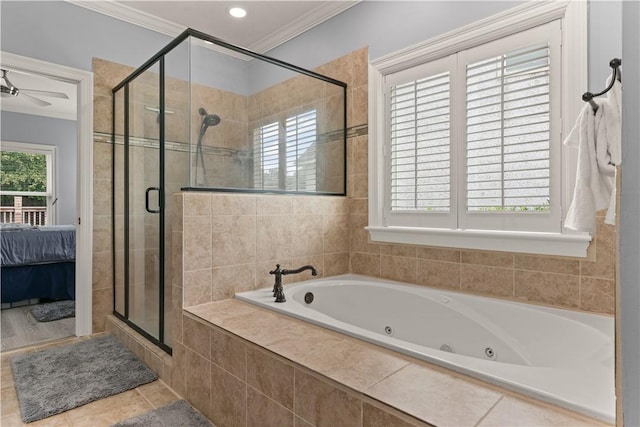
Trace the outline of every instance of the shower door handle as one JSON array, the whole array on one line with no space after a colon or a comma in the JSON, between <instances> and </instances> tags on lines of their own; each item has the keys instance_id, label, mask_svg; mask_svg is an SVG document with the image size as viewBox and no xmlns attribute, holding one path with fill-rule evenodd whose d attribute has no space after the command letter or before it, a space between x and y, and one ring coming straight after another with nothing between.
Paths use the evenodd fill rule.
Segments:
<instances>
[{"instance_id":1,"label":"shower door handle","mask_svg":"<svg viewBox=\"0 0 640 427\"><path fill-rule=\"evenodd\" d=\"M161 211L160 206L158 208L157 210L151 209L150 208L149 199L149 195L151 191L158 191L159 199L159 206L160 205L161 205L160 198L160 188L158 187L148 187L145 192L145 208L147 212L152 213L160 213Z\"/></svg>"}]
</instances>

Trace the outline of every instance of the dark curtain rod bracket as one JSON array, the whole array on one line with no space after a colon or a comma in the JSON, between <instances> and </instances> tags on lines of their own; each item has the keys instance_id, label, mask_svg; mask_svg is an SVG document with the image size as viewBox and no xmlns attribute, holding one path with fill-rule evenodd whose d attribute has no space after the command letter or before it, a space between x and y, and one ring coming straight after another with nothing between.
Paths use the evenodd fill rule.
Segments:
<instances>
[{"instance_id":1,"label":"dark curtain rod bracket","mask_svg":"<svg viewBox=\"0 0 640 427\"><path fill-rule=\"evenodd\" d=\"M613 69L613 73L612 78L607 88L600 92L594 94L590 92L585 92L582 96L582 101L589 102L595 115L599 107L597 103L592 99L606 93L614 86L615 80L622 81L620 72L619 68L622 62L620 58L615 58L610 61L609 66Z\"/></svg>"}]
</instances>

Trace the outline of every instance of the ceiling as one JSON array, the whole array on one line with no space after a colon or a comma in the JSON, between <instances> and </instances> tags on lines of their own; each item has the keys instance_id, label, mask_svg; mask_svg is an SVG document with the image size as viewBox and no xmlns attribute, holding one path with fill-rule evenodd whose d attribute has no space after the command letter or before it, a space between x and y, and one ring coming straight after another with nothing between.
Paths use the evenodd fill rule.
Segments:
<instances>
[{"instance_id":1,"label":"ceiling","mask_svg":"<svg viewBox=\"0 0 640 427\"><path fill-rule=\"evenodd\" d=\"M70 3L174 37L188 27L206 33L230 43L246 48L259 53L264 53L357 4L361 0L305 1L288 0L284 1L263 0L259 1L117 1L65 0ZM7 75L15 87L20 89L24 88L59 92L63 92L70 96L68 100L42 97L53 105L40 107L23 96L0 98L0 110L76 120L76 89L75 85L40 76L12 71ZM231 17L228 13L228 9L233 6L240 6L246 9L247 16L240 19Z\"/></svg>"}]
</instances>

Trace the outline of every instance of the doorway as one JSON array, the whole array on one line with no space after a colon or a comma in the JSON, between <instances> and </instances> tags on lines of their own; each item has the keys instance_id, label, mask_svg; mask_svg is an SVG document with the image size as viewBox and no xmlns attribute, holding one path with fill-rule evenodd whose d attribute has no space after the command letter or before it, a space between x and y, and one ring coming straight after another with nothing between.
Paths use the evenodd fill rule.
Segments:
<instances>
[{"instance_id":1,"label":"doorway","mask_svg":"<svg viewBox=\"0 0 640 427\"><path fill-rule=\"evenodd\" d=\"M92 187L93 163L93 74L90 72L5 52L0 52L2 69L11 69L17 73L22 73L67 83L76 86L76 137L77 151L76 162L77 166L76 183L76 212L72 219L76 230L76 253L74 269L75 275L75 324L74 331L76 336L88 335L92 333L92 273L93 191Z\"/></svg>"}]
</instances>

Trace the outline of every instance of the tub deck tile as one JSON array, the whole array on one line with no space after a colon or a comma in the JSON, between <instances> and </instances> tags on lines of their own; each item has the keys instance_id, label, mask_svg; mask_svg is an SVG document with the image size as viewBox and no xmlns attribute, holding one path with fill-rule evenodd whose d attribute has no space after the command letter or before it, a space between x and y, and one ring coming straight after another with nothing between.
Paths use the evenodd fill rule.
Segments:
<instances>
[{"instance_id":1,"label":"tub deck tile","mask_svg":"<svg viewBox=\"0 0 640 427\"><path fill-rule=\"evenodd\" d=\"M549 426L594 426L603 427L608 425L561 409L516 397L511 393L448 373L441 368L432 368L426 363L409 357L309 323L263 309L235 299L231 299L185 308L187 315L193 315L291 361L309 371L317 373L358 393L364 398L372 399L432 425L442 426L510 426L532 425ZM301 425L302 420L296 417L295 425Z\"/></svg>"},{"instance_id":2,"label":"tub deck tile","mask_svg":"<svg viewBox=\"0 0 640 427\"><path fill-rule=\"evenodd\" d=\"M411 364L406 367L367 389L364 393L373 398L384 402L405 412L429 423L440 427L449 426L475 426L492 408L503 395L494 391L441 372L419 365Z\"/></svg>"},{"instance_id":3,"label":"tub deck tile","mask_svg":"<svg viewBox=\"0 0 640 427\"><path fill-rule=\"evenodd\" d=\"M495 427L499 426L520 427L527 427L531 426L542 427L603 427L607 425L592 419L582 419L578 418L572 414L565 413L560 410L540 406L524 400L509 396L504 396L482 421L478 425L478 427Z\"/></svg>"}]
</instances>

